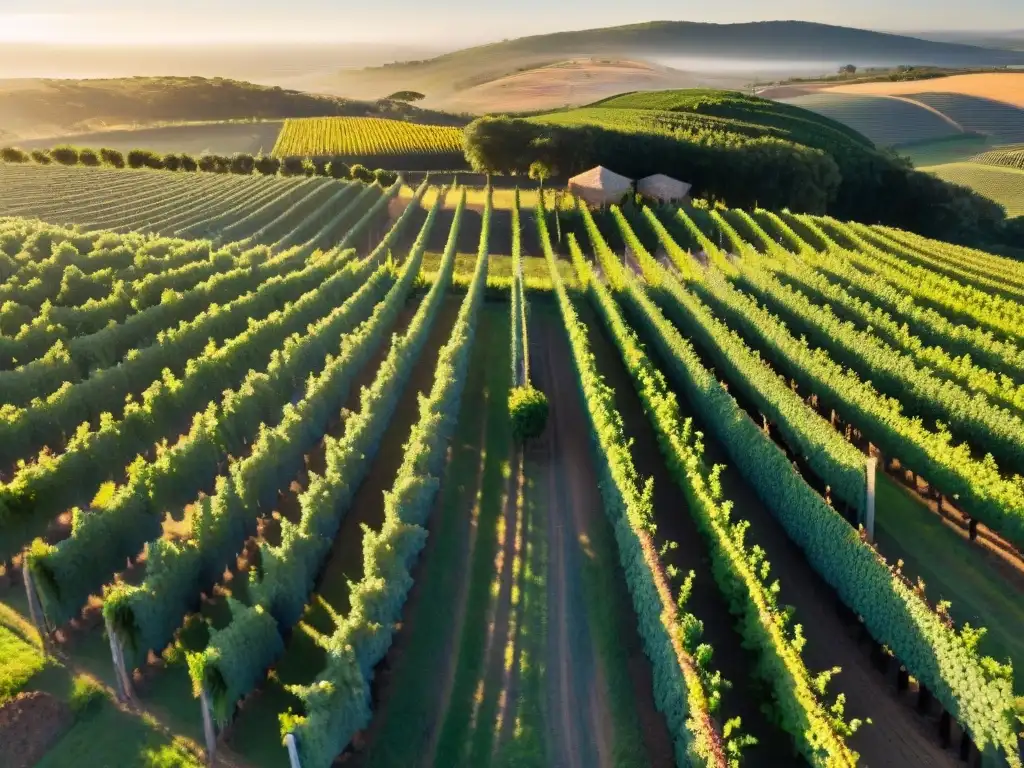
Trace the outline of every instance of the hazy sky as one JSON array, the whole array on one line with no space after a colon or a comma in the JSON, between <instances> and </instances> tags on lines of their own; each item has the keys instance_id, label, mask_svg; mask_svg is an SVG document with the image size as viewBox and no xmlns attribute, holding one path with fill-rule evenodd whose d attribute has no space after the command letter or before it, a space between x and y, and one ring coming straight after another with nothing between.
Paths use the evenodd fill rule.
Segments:
<instances>
[{"instance_id":1,"label":"hazy sky","mask_svg":"<svg viewBox=\"0 0 1024 768\"><path fill-rule=\"evenodd\" d=\"M724 3L687 3L674 0L515 0L289 0L35 0L0 0L0 42L111 43L171 43L321 40L381 41L435 44L440 48L562 29L576 29L662 19L681 19L722 23L789 18L888 30L943 30L965 28L976 30L1024 29L1024 2L1015 0L923 0L730 0Z\"/></svg>"}]
</instances>

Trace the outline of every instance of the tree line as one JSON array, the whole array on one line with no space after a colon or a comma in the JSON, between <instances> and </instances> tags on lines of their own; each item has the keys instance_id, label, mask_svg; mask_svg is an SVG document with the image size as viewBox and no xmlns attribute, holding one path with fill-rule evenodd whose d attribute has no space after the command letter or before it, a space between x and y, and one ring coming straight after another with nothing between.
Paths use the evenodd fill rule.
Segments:
<instances>
[{"instance_id":1,"label":"tree line","mask_svg":"<svg viewBox=\"0 0 1024 768\"><path fill-rule=\"evenodd\" d=\"M830 151L770 136L751 137L723 131L703 131L687 134L625 129L591 124L559 125L503 116L478 118L465 129L466 158L476 172L525 175L539 162L555 177L570 176L599 164L633 179L661 172L693 184L695 195L736 208L762 208L832 215L838 218L893 226L938 239L957 242L1012 244L1024 234L1024 217L1007 220L1005 208L969 189L948 183L932 175L915 170L906 159L870 147L840 146Z\"/></svg>"},{"instance_id":2,"label":"tree line","mask_svg":"<svg viewBox=\"0 0 1024 768\"><path fill-rule=\"evenodd\" d=\"M340 156L310 158L295 156L281 158L259 154L239 153L231 155L205 154L196 156L185 153L160 153L143 149L133 149L125 153L111 148L92 149L69 146L60 146L47 150L37 149L29 152L15 147L0 148L0 160L4 163L98 167L164 170L175 172L203 172L244 175L318 176L361 181L368 184L378 180L384 188L397 181L398 171L383 169L371 170L359 163L350 165Z\"/></svg>"}]
</instances>

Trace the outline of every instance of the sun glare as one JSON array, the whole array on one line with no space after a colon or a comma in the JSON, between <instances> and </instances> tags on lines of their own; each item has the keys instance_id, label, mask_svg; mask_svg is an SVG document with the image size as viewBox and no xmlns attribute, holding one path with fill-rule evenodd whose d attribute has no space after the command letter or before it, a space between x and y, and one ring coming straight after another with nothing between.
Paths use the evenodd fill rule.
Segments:
<instances>
[{"instance_id":1,"label":"sun glare","mask_svg":"<svg viewBox=\"0 0 1024 768\"><path fill-rule=\"evenodd\" d=\"M12 43L66 42L69 37L68 33L71 27L68 23L69 19L63 14L0 14L0 41Z\"/></svg>"}]
</instances>

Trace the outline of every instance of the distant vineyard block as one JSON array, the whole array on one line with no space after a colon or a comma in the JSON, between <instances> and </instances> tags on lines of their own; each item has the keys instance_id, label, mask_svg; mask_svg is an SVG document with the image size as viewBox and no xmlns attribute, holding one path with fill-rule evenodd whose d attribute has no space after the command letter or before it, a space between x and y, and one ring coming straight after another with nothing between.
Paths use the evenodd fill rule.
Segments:
<instances>
[{"instance_id":1,"label":"distant vineyard block","mask_svg":"<svg viewBox=\"0 0 1024 768\"><path fill-rule=\"evenodd\" d=\"M380 118L334 117L287 120L274 147L275 156L317 156L338 155L364 158L375 157L397 157L405 155L429 155L462 154L462 130L456 127L418 124Z\"/></svg>"}]
</instances>

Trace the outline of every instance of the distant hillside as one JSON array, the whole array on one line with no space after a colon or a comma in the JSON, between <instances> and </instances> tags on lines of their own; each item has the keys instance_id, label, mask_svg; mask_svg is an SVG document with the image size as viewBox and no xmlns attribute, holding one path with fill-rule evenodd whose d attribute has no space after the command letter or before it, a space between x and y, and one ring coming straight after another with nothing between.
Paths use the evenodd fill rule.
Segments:
<instances>
[{"instance_id":1,"label":"distant hillside","mask_svg":"<svg viewBox=\"0 0 1024 768\"><path fill-rule=\"evenodd\" d=\"M966 159L991 147L1024 141L1024 73L1001 72L959 75L907 82L875 82L840 85L807 83L766 90L761 93L822 114L859 130L881 146L900 147L920 165L935 165Z\"/></svg>"},{"instance_id":2,"label":"distant hillside","mask_svg":"<svg viewBox=\"0 0 1024 768\"><path fill-rule=\"evenodd\" d=\"M959 44L938 42L890 34L804 22L784 21L721 25L701 23L666 21L527 37L466 49L423 61L398 63L381 67L340 72L322 83L337 92L365 98L378 97L395 88L415 88L438 100L452 94L521 70L573 58L596 56L648 59L662 57L801 62L849 62L864 66L870 64L926 64L948 66L998 66L1024 63L1024 53Z\"/></svg>"},{"instance_id":3,"label":"distant hillside","mask_svg":"<svg viewBox=\"0 0 1024 768\"><path fill-rule=\"evenodd\" d=\"M465 122L449 114L434 112L396 102L372 103L331 96L318 95L220 78L182 77L136 77L120 79L73 80L0 80L0 133L7 144L16 139L26 140L115 129L197 121L260 120L277 120L289 117L373 115L443 124L458 124Z\"/></svg>"}]
</instances>

